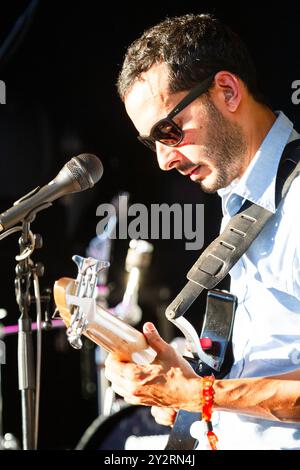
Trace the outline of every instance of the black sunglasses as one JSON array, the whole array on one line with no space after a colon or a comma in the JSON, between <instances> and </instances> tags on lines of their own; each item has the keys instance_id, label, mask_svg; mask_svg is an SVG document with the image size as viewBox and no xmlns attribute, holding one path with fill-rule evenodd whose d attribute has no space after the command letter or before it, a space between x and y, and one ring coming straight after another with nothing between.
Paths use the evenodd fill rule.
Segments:
<instances>
[{"instance_id":1,"label":"black sunglasses","mask_svg":"<svg viewBox=\"0 0 300 470\"><path fill-rule=\"evenodd\" d=\"M156 150L156 141L168 146L174 147L180 144L184 137L184 132L172 119L193 101L207 91L213 82L215 74L213 74L192 89L173 109L166 117L160 120L152 126L149 136L145 136L141 135L137 136L138 140L155 152Z\"/></svg>"}]
</instances>

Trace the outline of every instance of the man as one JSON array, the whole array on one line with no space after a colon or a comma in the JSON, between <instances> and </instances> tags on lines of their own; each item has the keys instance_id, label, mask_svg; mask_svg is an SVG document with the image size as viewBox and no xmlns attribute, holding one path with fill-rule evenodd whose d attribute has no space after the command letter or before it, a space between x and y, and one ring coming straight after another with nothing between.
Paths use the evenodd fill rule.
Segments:
<instances>
[{"instance_id":1,"label":"man","mask_svg":"<svg viewBox=\"0 0 300 470\"><path fill-rule=\"evenodd\" d=\"M277 168L285 145L299 137L292 124L283 113L274 113L265 103L257 87L255 70L245 46L233 32L209 15L186 15L182 17L168 19L147 31L129 47L119 78L118 87L127 112L139 133L139 139L156 152L160 168L166 171L174 169L198 184L206 192L218 192L221 197L224 216L222 228L241 207L245 200L250 200L275 213L252 245L231 271L231 290L239 299L233 333L234 364L226 379L214 381L213 423L221 449L300 449L300 441L300 359L300 265L299 209L300 178L296 176L288 193L275 212L275 184ZM201 412L201 397L203 380L195 374L187 362L162 340L152 324L145 323L144 333L149 343L157 352L155 363L145 366L119 362L114 356L108 356L106 373L116 392L125 397L126 402L152 406L152 413L158 422L168 425L173 422L178 409Z\"/></svg>"}]
</instances>

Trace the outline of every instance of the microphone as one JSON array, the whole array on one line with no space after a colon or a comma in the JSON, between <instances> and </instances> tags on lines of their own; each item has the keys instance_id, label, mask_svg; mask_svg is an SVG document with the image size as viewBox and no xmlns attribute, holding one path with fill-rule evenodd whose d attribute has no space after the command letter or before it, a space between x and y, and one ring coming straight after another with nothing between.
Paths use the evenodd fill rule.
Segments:
<instances>
[{"instance_id":1,"label":"microphone","mask_svg":"<svg viewBox=\"0 0 300 470\"><path fill-rule=\"evenodd\" d=\"M81 154L74 157L68 162L63 167L55 178L42 188L38 187L14 203L14 205L0 215L0 232L9 229L27 217L31 212L34 214L38 211L50 206L52 202L58 198L67 194L79 192L93 187L100 179L103 173L103 166L99 158L92 154Z\"/></svg>"}]
</instances>

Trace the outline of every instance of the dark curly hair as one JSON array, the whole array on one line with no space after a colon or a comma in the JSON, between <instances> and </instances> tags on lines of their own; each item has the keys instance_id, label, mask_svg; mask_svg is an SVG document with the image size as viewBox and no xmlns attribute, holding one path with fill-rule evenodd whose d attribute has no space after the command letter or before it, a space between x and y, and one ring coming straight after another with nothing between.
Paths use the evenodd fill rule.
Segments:
<instances>
[{"instance_id":1,"label":"dark curly hair","mask_svg":"<svg viewBox=\"0 0 300 470\"><path fill-rule=\"evenodd\" d=\"M117 86L120 97L123 101L134 83L138 80L142 73L148 71L153 64L163 62L169 66L169 86L171 92L188 90L212 74L224 69L235 74L243 81L252 95L257 101L264 102L265 100L258 89L256 72L254 64L246 47L238 35L227 26L209 14L187 14L179 17L168 18L143 33L141 37L133 42L127 50L121 71L118 78Z\"/></svg>"}]
</instances>

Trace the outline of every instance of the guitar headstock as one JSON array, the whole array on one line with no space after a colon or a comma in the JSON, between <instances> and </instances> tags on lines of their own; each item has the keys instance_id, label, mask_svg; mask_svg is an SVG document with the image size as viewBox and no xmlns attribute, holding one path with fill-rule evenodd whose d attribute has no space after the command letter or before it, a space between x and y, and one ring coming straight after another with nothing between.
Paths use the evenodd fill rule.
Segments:
<instances>
[{"instance_id":1,"label":"guitar headstock","mask_svg":"<svg viewBox=\"0 0 300 470\"><path fill-rule=\"evenodd\" d=\"M72 259L77 266L78 272L76 280L67 278L63 278L56 282L54 288L54 296L56 304L62 318L66 324L67 328L67 337L70 345L76 349L82 348L82 341L81 337L84 332L86 326L88 313L96 306L95 299L97 295L97 282L99 272L106 268L111 264L107 261L100 261L90 257L85 258L75 254Z\"/></svg>"},{"instance_id":2,"label":"guitar headstock","mask_svg":"<svg viewBox=\"0 0 300 470\"><path fill-rule=\"evenodd\" d=\"M105 261L99 261L92 258L85 258L78 256L74 256L73 260L76 264L78 268L78 274L76 280L68 278L62 278L57 281L54 286L54 296L57 308L61 316L67 327L67 335L70 345L77 349L82 348L82 333L98 345L113 353L122 361L132 361L147 364L153 361L156 355L155 351L149 347L143 334L123 321L99 304L96 304L97 290L97 280L99 272L109 266L109 263Z\"/></svg>"}]
</instances>

